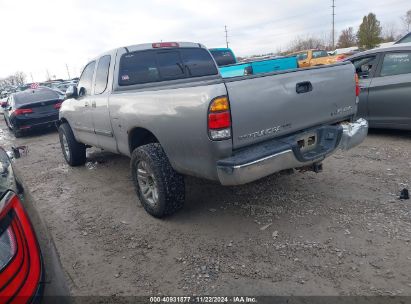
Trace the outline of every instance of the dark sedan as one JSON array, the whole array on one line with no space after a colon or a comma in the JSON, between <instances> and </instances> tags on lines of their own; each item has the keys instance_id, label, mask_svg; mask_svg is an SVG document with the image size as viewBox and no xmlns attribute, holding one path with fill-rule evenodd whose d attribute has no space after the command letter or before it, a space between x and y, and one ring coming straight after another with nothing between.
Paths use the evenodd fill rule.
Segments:
<instances>
[{"instance_id":1,"label":"dark sedan","mask_svg":"<svg viewBox=\"0 0 411 304\"><path fill-rule=\"evenodd\" d=\"M373 49L365 52L359 53L347 59L352 62L356 69L359 79L361 91L360 96L358 112L358 116L368 120L371 128L386 128L411 130L411 43L406 43L389 47Z\"/></svg>"},{"instance_id":2,"label":"dark sedan","mask_svg":"<svg viewBox=\"0 0 411 304\"><path fill-rule=\"evenodd\" d=\"M23 194L23 188L22 183L17 181L13 168L12 163L4 150L0 147L0 303L36 303L40 302L52 303L57 301L64 304L69 302L68 293L63 272L60 266L53 244L41 219L35 208L29 193Z\"/></svg>"},{"instance_id":3,"label":"dark sedan","mask_svg":"<svg viewBox=\"0 0 411 304\"><path fill-rule=\"evenodd\" d=\"M4 117L7 125L13 132L16 137L20 137L28 130L53 126L58 119L59 109L63 101L62 96L52 89L41 87L36 89L29 89L22 92L15 93L9 96L7 103L4 110Z\"/></svg>"}]
</instances>

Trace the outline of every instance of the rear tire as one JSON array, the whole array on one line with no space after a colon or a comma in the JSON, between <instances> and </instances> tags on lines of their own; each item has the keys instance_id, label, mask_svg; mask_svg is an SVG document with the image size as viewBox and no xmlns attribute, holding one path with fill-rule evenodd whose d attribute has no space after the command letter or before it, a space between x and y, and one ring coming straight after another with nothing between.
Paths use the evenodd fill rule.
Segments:
<instances>
[{"instance_id":1,"label":"rear tire","mask_svg":"<svg viewBox=\"0 0 411 304\"><path fill-rule=\"evenodd\" d=\"M12 130L15 137L16 138L21 138L23 135L22 131L16 130L14 129Z\"/></svg>"},{"instance_id":2,"label":"rear tire","mask_svg":"<svg viewBox=\"0 0 411 304\"><path fill-rule=\"evenodd\" d=\"M172 167L165 153L160 144L156 143L152 143L139 147L133 151L131 158L131 166L133 181L136 193L145 210L151 215L155 217L160 218L174 213L183 207L185 198L185 191L184 176L176 172Z\"/></svg>"},{"instance_id":3,"label":"rear tire","mask_svg":"<svg viewBox=\"0 0 411 304\"><path fill-rule=\"evenodd\" d=\"M80 166L85 164L86 160L86 147L84 144L77 142L75 138L71 128L68 123L64 123L59 126L58 132L59 130L59 136L63 155L67 163L71 166Z\"/></svg>"}]
</instances>

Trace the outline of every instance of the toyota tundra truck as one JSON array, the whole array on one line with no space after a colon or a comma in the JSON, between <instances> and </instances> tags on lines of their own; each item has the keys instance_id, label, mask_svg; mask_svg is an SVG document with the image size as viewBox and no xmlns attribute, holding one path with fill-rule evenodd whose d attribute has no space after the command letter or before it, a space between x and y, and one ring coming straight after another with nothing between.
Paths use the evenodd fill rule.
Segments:
<instances>
[{"instance_id":1,"label":"toyota tundra truck","mask_svg":"<svg viewBox=\"0 0 411 304\"><path fill-rule=\"evenodd\" d=\"M356 117L359 89L354 67L349 61L333 65L249 75L223 79L219 73L217 65L208 49L200 43L176 42L162 42L122 47L102 54L85 66L77 86L69 87L59 113L59 134L63 156L70 166L79 166L86 163L86 148L96 147L131 158L131 173L137 196L147 212L157 218L169 215L182 208L185 198L184 176L189 175L219 182L223 185L238 185L245 184L286 169L301 168L319 171L323 160L338 149L347 150L361 143L367 135L368 122Z\"/></svg>"}]
</instances>

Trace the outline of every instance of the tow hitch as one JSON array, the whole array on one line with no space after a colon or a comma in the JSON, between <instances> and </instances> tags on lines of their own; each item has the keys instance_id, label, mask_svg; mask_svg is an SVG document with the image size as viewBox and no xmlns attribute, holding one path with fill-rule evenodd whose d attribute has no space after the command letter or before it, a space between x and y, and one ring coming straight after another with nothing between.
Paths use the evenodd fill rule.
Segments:
<instances>
[{"instance_id":1,"label":"tow hitch","mask_svg":"<svg viewBox=\"0 0 411 304\"><path fill-rule=\"evenodd\" d=\"M317 162L310 165L298 168L299 171L302 172L312 171L316 173L319 173L323 171L323 164L321 162Z\"/></svg>"}]
</instances>

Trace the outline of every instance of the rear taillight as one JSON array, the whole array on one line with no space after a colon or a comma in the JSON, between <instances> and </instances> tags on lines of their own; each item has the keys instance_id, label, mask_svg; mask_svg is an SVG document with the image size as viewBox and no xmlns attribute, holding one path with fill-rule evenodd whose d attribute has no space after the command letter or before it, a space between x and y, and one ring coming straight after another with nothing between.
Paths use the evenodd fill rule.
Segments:
<instances>
[{"instance_id":1,"label":"rear taillight","mask_svg":"<svg viewBox=\"0 0 411 304\"><path fill-rule=\"evenodd\" d=\"M154 43L152 44L152 48L166 48L179 47L179 44L175 42L162 42L158 43Z\"/></svg>"},{"instance_id":2,"label":"rear taillight","mask_svg":"<svg viewBox=\"0 0 411 304\"><path fill-rule=\"evenodd\" d=\"M52 106L56 109L60 109L62 104L62 102L60 102L55 104Z\"/></svg>"},{"instance_id":3,"label":"rear taillight","mask_svg":"<svg viewBox=\"0 0 411 304\"><path fill-rule=\"evenodd\" d=\"M3 231L1 235L0 236L0 271L5 268L14 256L16 252L16 243L14 235L11 229L11 227L9 227L1 231Z\"/></svg>"},{"instance_id":4,"label":"rear taillight","mask_svg":"<svg viewBox=\"0 0 411 304\"><path fill-rule=\"evenodd\" d=\"M227 139L231 138L231 116L228 98L225 96L221 96L223 97L218 97L213 100L210 104L208 114L208 127L210 138L213 140L220 140Z\"/></svg>"},{"instance_id":5,"label":"rear taillight","mask_svg":"<svg viewBox=\"0 0 411 304\"><path fill-rule=\"evenodd\" d=\"M3 199L0 203L0 253L0 283L0 296L1 302L9 303L28 303L37 293L41 278L41 258L39 248L35 234L28 217L17 195L10 191Z\"/></svg>"},{"instance_id":6,"label":"rear taillight","mask_svg":"<svg viewBox=\"0 0 411 304\"><path fill-rule=\"evenodd\" d=\"M12 112L14 115L19 116L17 115L22 115L26 114L33 113L33 110L28 108L23 108L21 109L17 109Z\"/></svg>"},{"instance_id":7,"label":"rear taillight","mask_svg":"<svg viewBox=\"0 0 411 304\"><path fill-rule=\"evenodd\" d=\"M360 90L359 81L358 75L359 74L355 73L355 91L357 98L360 94Z\"/></svg>"}]
</instances>

